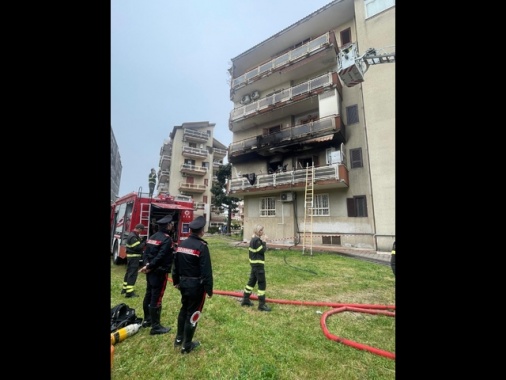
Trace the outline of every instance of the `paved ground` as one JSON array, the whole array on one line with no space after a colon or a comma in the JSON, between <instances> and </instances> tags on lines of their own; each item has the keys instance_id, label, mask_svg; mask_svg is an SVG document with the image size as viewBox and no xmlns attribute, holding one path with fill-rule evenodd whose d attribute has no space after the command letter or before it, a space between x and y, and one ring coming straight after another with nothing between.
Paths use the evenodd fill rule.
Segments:
<instances>
[{"instance_id":1,"label":"paved ground","mask_svg":"<svg viewBox=\"0 0 506 380\"><path fill-rule=\"evenodd\" d=\"M367 249L351 248L339 246L323 245L312 245L312 252L330 252L342 255L373 262L383 265L390 265L391 252L381 252ZM279 249L298 250L302 252L303 245L291 246L268 243L268 249ZM234 241L232 245L240 247L246 247L250 244L247 242L240 242ZM311 253L311 247L306 247L305 254L310 255Z\"/></svg>"}]
</instances>

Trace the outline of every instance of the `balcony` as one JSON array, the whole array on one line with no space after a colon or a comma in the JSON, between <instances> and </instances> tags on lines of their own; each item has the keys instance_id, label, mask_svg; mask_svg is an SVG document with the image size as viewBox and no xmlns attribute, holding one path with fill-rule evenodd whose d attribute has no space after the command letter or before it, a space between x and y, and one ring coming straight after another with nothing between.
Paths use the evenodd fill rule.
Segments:
<instances>
[{"instance_id":1,"label":"balcony","mask_svg":"<svg viewBox=\"0 0 506 380\"><path fill-rule=\"evenodd\" d=\"M237 196L242 196L246 194L259 193L271 193L274 191L299 189L302 190L306 188L306 169L297 169L295 170L270 174L262 174L256 175L255 181L252 186L248 179L244 177L232 179L229 186L230 195ZM316 167L313 178L315 191L320 190L340 188L345 188L349 187L348 170L344 164L332 164L332 165Z\"/></svg>"},{"instance_id":2,"label":"balcony","mask_svg":"<svg viewBox=\"0 0 506 380\"><path fill-rule=\"evenodd\" d=\"M336 42L334 32L326 32L326 33L306 43L280 55L269 61L259 65L232 80L230 95L230 99L234 102L238 102L245 96L252 92L253 89L261 93L269 89L300 78L306 77L312 73L319 71L324 67L331 67L335 69L337 62L337 55L338 51ZM240 71L239 67L235 67L236 71Z\"/></svg>"},{"instance_id":3,"label":"balcony","mask_svg":"<svg viewBox=\"0 0 506 380\"><path fill-rule=\"evenodd\" d=\"M172 143L170 142L168 143L164 143L161 148L160 151L160 156L164 155L168 155L171 156L172 154Z\"/></svg>"},{"instance_id":4,"label":"balcony","mask_svg":"<svg viewBox=\"0 0 506 380\"><path fill-rule=\"evenodd\" d=\"M159 174L158 181L161 182L165 183L166 182L168 183L170 180L170 170L161 170Z\"/></svg>"},{"instance_id":5,"label":"balcony","mask_svg":"<svg viewBox=\"0 0 506 380\"><path fill-rule=\"evenodd\" d=\"M188 183L184 183L182 181L179 185L179 190L180 192L201 194L205 192L206 190L206 186L201 184Z\"/></svg>"},{"instance_id":6,"label":"balcony","mask_svg":"<svg viewBox=\"0 0 506 380\"><path fill-rule=\"evenodd\" d=\"M223 149L215 148L213 148L213 152L214 158L224 158L227 154L227 150Z\"/></svg>"},{"instance_id":7,"label":"balcony","mask_svg":"<svg viewBox=\"0 0 506 380\"><path fill-rule=\"evenodd\" d=\"M187 164L182 164L180 168L180 172L192 175L202 176L206 175L208 171L208 167L201 167L193 165Z\"/></svg>"},{"instance_id":8,"label":"balcony","mask_svg":"<svg viewBox=\"0 0 506 380\"><path fill-rule=\"evenodd\" d=\"M206 133L199 132L188 128L184 128L183 131L183 141L186 142L190 141L192 142L207 143L208 139L209 139L209 135Z\"/></svg>"},{"instance_id":9,"label":"balcony","mask_svg":"<svg viewBox=\"0 0 506 380\"><path fill-rule=\"evenodd\" d=\"M315 99L320 94L326 91L336 88L339 81L336 71L325 74L263 98L232 110L230 114L229 129L233 132L248 129L260 124L291 114L300 113L314 109L315 105Z\"/></svg>"},{"instance_id":10,"label":"balcony","mask_svg":"<svg viewBox=\"0 0 506 380\"><path fill-rule=\"evenodd\" d=\"M205 210L206 203L200 202L196 202L194 205L194 209L197 210Z\"/></svg>"},{"instance_id":11,"label":"balcony","mask_svg":"<svg viewBox=\"0 0 506 380\"><path fill-rule=\"evenodd\" d=\"M166 155L162 155L159 162L159 166L161 171L168 171L170 170L171 158L170 156Z\"/></svg>"},{"instance_id":12,"label":"balcony","mask_svg":"<svg viewBox=\"0 0 506 380\"><path fill-rule=\"evenodd\" d=\"M213 169L218 170L221 165L223 165L223 163L219 161L213 161Z\"/></svg>"},{"instance_id":13,"label":"balcony","mask_svg":"<svg viewBox=\"0 0 506 380\"><path fill-rule=\"evenodd\" d=\"M205 159L207 158L209 153L206 149L202 149L185 146L183 148L182 155L185 157L190 158Z\"/></svg>"},{"instance_id":14,"label":"balcony","mask_svg":"<svg viewBox=\"0 0 506 380\"><path fill-rule=\"evenodd\" d=\"M323 149L327 147L339 145L346 142L345 135L345 128L340 116L333 115L299 125L293 126L268 135L260 135L247 139L231 143L229 147L229 161L231 164L249 161L253 161L281 153L285 153L296 150L301 151L314 148L317 145Z\"/></svg>"}]
</instances>

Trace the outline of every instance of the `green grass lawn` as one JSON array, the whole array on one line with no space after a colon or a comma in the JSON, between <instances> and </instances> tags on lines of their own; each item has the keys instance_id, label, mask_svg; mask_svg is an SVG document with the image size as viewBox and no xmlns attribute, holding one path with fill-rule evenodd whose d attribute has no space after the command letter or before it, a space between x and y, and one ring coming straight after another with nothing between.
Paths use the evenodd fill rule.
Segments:
<instances>
[{"instance_id":1,"label":"green grass lawn","mask_svg":"<svg viewBox=\"0 0 506 380\"><path fill-rule=\"evenodd\" d=\"M256 309L258 301L253 299L254 307L240 307L240 299L234 292L241 293L248 279L250 270L247 248L235 247L231 237L216 235L205 237L209 244L213 267L215 295L207 300L194 337L202 345L189 355L183 355L173 348L177 316L180 305L180 293L169 282L164 296L161 323L172 330L167 334L150 336L149 329L142 329L134 335L116 344L111 373L111 380L188 379L344 379L395 379L395 360L330 339L325 335L321 322L322 314L336 309L326 304L345 304L395 306L395 279L390 267L330 253L313 252L313 256L293 250L268 250L266 254L267 304L272 308L272 312L261 312ZM384 352L395 354L395 317L350 311L329 315L324 325L331 335ZM120 293L126 267L113 265L111 261L111 307L122 302L134 308L139 316L143 318L142 303L146 285L145 275L139 274L135 290L141 297L125 299ZM307 305L316 302L324 306Z\"/></svg>"}]
</instances>

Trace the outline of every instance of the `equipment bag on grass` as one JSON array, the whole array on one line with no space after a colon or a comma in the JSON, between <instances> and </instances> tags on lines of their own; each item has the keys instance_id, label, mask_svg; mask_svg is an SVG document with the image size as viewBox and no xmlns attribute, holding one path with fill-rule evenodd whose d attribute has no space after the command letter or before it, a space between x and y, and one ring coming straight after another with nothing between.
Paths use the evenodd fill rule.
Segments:
<instances>
[{"instance_id":1,"label":"equipment bag on grass","mask_svg":"<svg viewBox=\"0 0 506 380\"><path fill-rule=\"evenodd\" d=\"M136 316L135 310L124 303L121 303L111 308L111 334L117 330L127 326L131 324L141 324L143 319Z\"/></svg>"}]
</instances>

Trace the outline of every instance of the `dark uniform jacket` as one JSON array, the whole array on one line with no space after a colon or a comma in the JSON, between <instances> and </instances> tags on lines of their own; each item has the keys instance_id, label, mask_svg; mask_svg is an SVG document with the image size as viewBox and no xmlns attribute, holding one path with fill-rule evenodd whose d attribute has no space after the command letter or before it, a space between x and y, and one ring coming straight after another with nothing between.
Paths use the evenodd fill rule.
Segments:
<instances>
[{"instance_id":1,"label":"dark uniform jacket","mask_svg":"<svg viewBox=\"0 0 506 380\"><path fill-rule=\"evenodd\" d=\"M172 273L173 285L179 285L182 278L197 281L203 286L205 291L209 296L213 296L213 275L210 254L207 242L195 234L191 234L189 237L181 242L176 251Z\"/></svg>"},{"instance_id":2,"label":"dark uniform jacket","mask_svg":"<svg viewBox=\"0 0 506 380\"><path fill-rule=\"evenodd\" d=\"M133 231L131 231L128 236L127 239L126 244L126 248L127 258L140 257L138 258L142 257L143 250L145 247L145 242L142 242L141 238Z\"/></svg>"},{"instance_id":3,"label":"dark uniform jacket","mask_svg":"<svg viewBox=\"0 0 506 380\"><path fill-rule=\"evenodd\" d=\"M167 232L168 231L158 231L147 240L146 247L143 258L143 262L148 265L148 269L153 271L155 270L168 273L170 272L173 260L173 255L172 240Z\"/></svg>"},{"instance_id":4,"label":"dark uniform jacket","mask_svg":"<svg viewBox=\"0 0 506 380\"><path fill-rule=\"evenodd\" d=\"M266 242L262 241L257 235L250 240L249 251L249 261L251 265L259 264L263 265L265 262L265 253L267 249Z\"/></svg>"}]
</instances>

